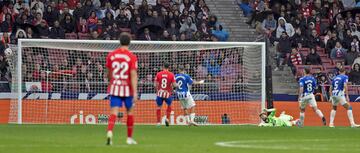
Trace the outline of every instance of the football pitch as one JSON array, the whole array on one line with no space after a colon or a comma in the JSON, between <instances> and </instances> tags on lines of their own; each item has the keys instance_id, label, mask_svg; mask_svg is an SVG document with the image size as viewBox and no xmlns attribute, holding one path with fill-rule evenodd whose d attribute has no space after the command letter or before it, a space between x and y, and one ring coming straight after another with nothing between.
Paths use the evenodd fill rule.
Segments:
<instances>
[{"instance_id":1,"label":"football pitch","mask_svg":"<svg viewBox=\"0 0 360 153\"><path fill-rule=\"evenodd\" d=\"M295 127L287 128L280 128L249 126L201 126L197 127L177 126L164 127L150 126L135 126L134 138L138 141L139 145L125 145L126 134L126 130L125 126L116 126L114 132L114 146L105 146L106 134L106 126L96 125L0 125L0 153L61 153L65 152L78 153L180 153L258 153L262 152L271 153L301 153L305 152L328 153L360 153L360 129L345 127L327 128L329 127L309 127L299 128Z\"/></svg>"}]
</instances>

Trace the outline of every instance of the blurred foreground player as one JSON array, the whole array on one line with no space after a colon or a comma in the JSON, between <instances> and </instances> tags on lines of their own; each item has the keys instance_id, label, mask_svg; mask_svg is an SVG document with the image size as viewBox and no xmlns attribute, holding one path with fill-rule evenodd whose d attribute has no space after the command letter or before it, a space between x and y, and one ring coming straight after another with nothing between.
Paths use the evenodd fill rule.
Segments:
<instances>
[{"instance_id":1,"label":"blurred foreground player","mask_svg":"<svg viewBox=\"0 0 360 153\"><path fill-rule=\"evenodd\" d=\"M120 33L120 41L121 47L113 51L107 55L106 60L106 66L108 70L108 76L110 81L108 87L109 98L110 100L111 113L108 120L107 137L107 145L112 145L113 129L119 112L119 108L125 105L127 112L127 136L126 144L137 144L137 142L132 138L134 122L134 117L132 111L134 105L137 98L137 85L138 81L137 66L137 57L132 53L128 49L131 39L130 35L127 33Z\"/></svg>"}]
</instances>

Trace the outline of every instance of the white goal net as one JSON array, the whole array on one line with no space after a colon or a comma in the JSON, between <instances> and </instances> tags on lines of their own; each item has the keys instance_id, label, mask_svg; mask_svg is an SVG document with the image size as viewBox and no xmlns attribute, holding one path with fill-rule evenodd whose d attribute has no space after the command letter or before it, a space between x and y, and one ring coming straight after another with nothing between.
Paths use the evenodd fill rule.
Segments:
<instances>
[{"instance_id":1,"label":"white goal net","mask_svg":"<svg viewBox=\"0 0 360 153\"><path fill-rule=\"evenodd\" d=\"M258 116L265 104L265 43L229 42L190 42L132 41L129 49L138 56L139 89L138 87L139 99L135 107L135 124L156 124L156 111L155 92L153 83L155 74L160 71L163 62L171 63L171 71L176 74L178 65L182 65L186 68L186 72L195 80L205 80L205 84L193 85L191 92L197 104L195 121L201 124L258 124L260 120ZM108 95L106 91L108 82L105 64L105 56L111 51L119 47L119 41L85 40L67 40L31 39L27 40L19 40L18 47L14 51L12 59L12 92L18 93L17 99L13 99L10 104L9 123L54 124L100 124L107 123L109 108ZM170 123L179 125L184 124L183 112L174 94L173 110ZM124 121L120 118L119 122Z\"/></svg>"}]
</instances>

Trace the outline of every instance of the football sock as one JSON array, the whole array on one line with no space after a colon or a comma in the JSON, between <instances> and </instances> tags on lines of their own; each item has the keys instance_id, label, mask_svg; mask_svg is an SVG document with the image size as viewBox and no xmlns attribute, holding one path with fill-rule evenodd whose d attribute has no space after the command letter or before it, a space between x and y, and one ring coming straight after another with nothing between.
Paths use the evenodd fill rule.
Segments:
<instances>
[{"instance_id":1,"label":"football sock","mask_svg":"<svg viewBox=\"0 0 360 153\"><path fill-rule=\"evenodd\" d=\"M128 115L127 120L127 134L129 138L131 138L133 133L134 120L134 116L132 115Z\"/></svg>"},{"instance_id":2,"label":"football sock","mask_svg":"<svg viewBox=\"0 0 360 153\"><path fill-rule=\"evenodd\" d=\"M191 113L190 116L190 121L193 122L194 122L195 117L195 113Z\"/></svg>"},{"instance_id":3,"label":"football sock","mask_svg":"<svg viewBox=\"0 0 360 153\"><path fill-rule=\"evenodd\" d=\"M187 123L190 123L190 116L188 115L185 116Z\"/></svg>"},{"instance_id":4,"label":"football sock","mask_svg":"<svg viewBox=\"0 0 360 153\"><path fill-rule=\"evenodd\" d=\"M322 111L318 109L317 108L316 113L320 118L323 118L324 116L322 112L320 112Z\"/></svg>"},{"instance_id":5,"label":"football sock","mask_svg":"<svg viewBox=\"0 0 360 153\"><path fill-rule=\"evenodd\" d=\"M161 109L157 109L156 112L157 119L157 123L160 123L161 121Z\"/></svg>"},{"instance_id":6,"label":"football sock","mask_svg":"<svg viewBox=\"0 0 360 153\"><path fill-rule=\"evenodd\" d=\"M113 114L111 114L108 121L108 126L107 131L112 131L114 127L117 116Z\"/></svg>"},{"instance_id":7,"label":"football sock","mask_svg":"<svg viewBox=\"0 0 360 153\"><path fill-rule=\"evenodd\" d=\"M166 116L169 121L170 119L170 115L172 110L171 106L168 106L166 112Z\"/></svg>"},{"instance_id":8,"label":"football sock","mask_svg":"<svg viewBox=\"0 0 360 153\"><path fill-rule=\"evenodd\" d=\"M330 117L330 124L333 124L334 123L334 119L336 114L336 110L331 110Z\"/></svg>"},{"instance_id":9,"label":"football sock","mask_svg":"<svg viewBox=\"0 0 360 153\"><path fill-rule=\"evenodd\" d=\"M300 112L300 121L303 126L304 123L305 113L304 112Z\"/></svg>"},{"instance_id":10,"label":"football sock","mask_svg":"<svg viewBox=\"0 0 360 153\"><path fill-rule=\"evenodd\" d=\"M347 110L347 114L351 125L354 125L355 124L353 116L353 114L352 110Z\"/></svg>"}]
</instances>

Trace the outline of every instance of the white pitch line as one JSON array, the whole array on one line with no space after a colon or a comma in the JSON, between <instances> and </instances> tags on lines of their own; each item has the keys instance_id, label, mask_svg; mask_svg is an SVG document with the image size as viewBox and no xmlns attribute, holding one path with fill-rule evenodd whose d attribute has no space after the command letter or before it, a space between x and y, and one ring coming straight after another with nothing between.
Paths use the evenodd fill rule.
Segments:
<instances>
[{"instance_id":1,"label":"white pitch line","mask_svg":"<svg viewBox=\"0 0 360 153\"><path fill-rule=\"evenodd\" d=\"M108 146L104 144L105 145L80 145L82 144L76 145L77 144L71 145L66 144L62 145L55 145L57 144L49 145L41 145L31 144L25 145L27 144L17 145L13 144L7 145L2 144L1 146L0 144L0 148L108 148L106 147L110 148L114 147L119 148L126 148L131 146L129 145L121 144L120 145L116 145ZM132 146L150 147L159 147L156 145L144 145L138 144L140 145L131 145Z\"/></svg>"},{"instance_id":2,"label":"white pitch line","mask_svg":"<svg viewBox=\"0 0 360 153\"><path fill-rule=\"evenodd\" d=\"M346 150L342 149L345 147L351 148L352 151L360 151L360 148L356 148L356 146L352 145L341 145L341 148L337 147L338 148L329 148L329 146L325 146L321 144L318 144L320 142L332 142L337 140L327 139L304 139L302 140L246 140L236 141L220 142L216 142L215 145L223 147L241 148L254 149L262 149L283 150L310 150L315 151L313 150L324 151L328 151L332 150L348 152L350 150ZM275 144L278 143L282 143L285 142L295 142L293 143L300 142L317 142L317 144L317 145L313 147L309 147L308 145L302 145L294 144L289 146L289 144ZM268 143L270 145L261 145L264 143Z\"/></svg>"}]
</instances>

